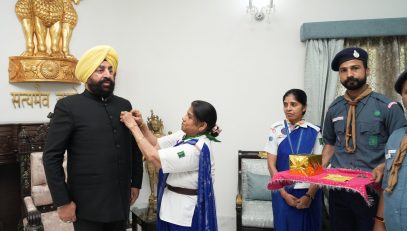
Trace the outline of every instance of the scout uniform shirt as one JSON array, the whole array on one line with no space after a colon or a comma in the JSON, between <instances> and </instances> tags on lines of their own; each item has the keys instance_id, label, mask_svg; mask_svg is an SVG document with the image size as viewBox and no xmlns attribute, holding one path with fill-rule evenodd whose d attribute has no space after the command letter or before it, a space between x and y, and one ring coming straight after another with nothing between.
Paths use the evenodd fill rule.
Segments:
<instances>
[{"instance_id":1,"label":"scout uniform shirt","mask_svg":"<svg viewBox=\"0 0 407 231\"><path fill-rule=\"evenodd\" d=\"M349 107L343 96L339 96L330 106L327 112L323 129L323 133L324 143L335 146L335 152L331 159L331 163L332 167L337 168L359 169L361 170L370 171L380 164L384 162L384 149L388 138L393 131L399 128L407 125L401 106L397 103L392 101L383 95L376 92L373 92L361 100L356 107L356 143L357 147L354 154L350 154L345 151L345 135L347 116Z\"/></svg>"},{"instance_id":2,"label":"scout uniform shirt","mask_svg":"<svg viewBox=\"0 0 407 231\"><path fill-rule=\"evenodd\" d=\"M209 139L204 135L192 139L198 139L198 141L195 145L187 144L183 144L173 147L184 137L185 133L181 131L179 131L170 135L159 138L158 143L160 147L159 154L163 173L169 173L167 180L167 184L176 187L191 189L198 189L198 174L200 153L203 145L206 144L210 150L211 156L211 171L212 179L214 176L214 159L212 153ZM161 220L177 225L190 227L192 223L192 219L197 202L197 195L187 195L176 193L165 188L161 203L161 207L159 213Z\"/></svg>"},{"instance_id":3,"label":"scout uniform shirt","mask_svg":"<svg viewBox=\"0 0 407 231\"><path fill-rule=\"evenodd\" d=\"M387 229L390 230L407 231L407 197L406 193L407 189L407 158L404 159L398 173L397 183L392 192L383 192L384 198L384 217ZM385 173L382 184L382 188L385 189L388 185L388 180L391 168L395 157L398 150L400 146L401 141L405 135L406 127L403 127L393 132L390 137L386 145L385 154L386 162Z\"/></svg>"},{"instance_id":4,"label":"scout uniform shirt","mask_svg":"<svg viewBox=\"0 0 407 231\"><path fill-rule=\"evenodd\" d=\"M265 151L272 155L277 155L278 147L281 142L287 137L287 133L285 130L284 120L272 124L266 144L264 150ZM294 130L300 127L306 128L310 127L314 129L318 132L317 138L312 151L312 154L321 154L323 146L322 143L322 137L320 132L320 128L304 120L302 120L294 125ZM294 187L295 189L306 188L310 187L308 183L296 183ZM291 125L290 124L287 120L287 125ZM302 154L300 153L292 153L295 154Z\"/></svg>"}]
</instances>

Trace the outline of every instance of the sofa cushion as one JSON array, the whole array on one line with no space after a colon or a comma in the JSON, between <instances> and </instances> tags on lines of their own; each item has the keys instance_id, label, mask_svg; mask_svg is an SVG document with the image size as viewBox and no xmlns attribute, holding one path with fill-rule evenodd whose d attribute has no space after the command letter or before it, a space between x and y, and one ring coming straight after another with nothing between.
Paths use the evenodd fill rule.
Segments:
<instances>
[{"instance_id":1,"label":"sofa cushion","mask_svg":"<svg viewBox=\"0 0 407 231\"><path fill-rule=\"evenodd\" d=\"M31 196L33 200L35 206L39 206L52 204L53 203L49 188L48 189L48 185L44 184L45 185L36 185L31 187Z\"/></svg>"},{"instance_id":2,"label":"sofa cushion","mask_svg":"<svg viewBox=\"0 0 407 231\"><path fill-rule=\"evenodd\" d=\"M272 192L267 189L267 185L270 179L269 175L256 174L251 172L247 172L248 190L246 199L249 200L256 200L271 201L271 193Z\"/></svg>"},{"instance_id":3,"label":"sofa cushion","mask_svg":"<svg viewBox=\"0 0 407 231\"><path fill-rule=\"evenodd\" d=\"M71 223L66 223L61 220L58 216L57 212L55 211L51 211L53 212L43 213L41 214L41 218L44 226L44 230L49 230L68 231L73 231L73 224Z\"/></svg>"},{"instance_id":4,"label":"sofa cushion","mask_svg":"<svg viewBox=\"0 0 407 231\"><path fill-rule=\"evenodd\" d=\"M273 219L272 202L270 201L243 201L242 208L242 225L244 226L255 227L268 228L272 228L274 227L273 223Z\"/></svg>"},{"instance_id":5,"label":"sofa cushion","mask_svg":"<svg viewBox=\"0 0 407 231\"><path fill-rule=\"evenodd\" d=\"M268 175L269 173L267 165L267 159L250 159L246 158L248 159L242 159L241 174L242 179L241 186L242 193L243 199L244 201L247 197L248 191L248 172L261 175Z\"/></svg>"},{"instance_id":6,"label":"sofa cushion","mask_svg":"<svg viewBox=\"0 0 407 231\"><path fill-rule=\"evenodd\" d=\"M45 172L44 171L42 156L44 154L41 152L35 152L30 154L31 164L31 185L34 186L38 185L42 185L46 184Z\"/></svg>"},{"instance_id":7,"label":"sofa cushion","mask_svg":"<svg viewBox=\"0 0 407 231\"><path fill-rule=\"evenodd\" d=\"M31 153L30 157L31 171L31 186L42 185L47 184L45 174L43 163L43 153L41 152L33 152L35 153ZM64 156L63 165L65 176L67 176L67 153L65 152Z\"/></svg>"},{"instance_id":8,"label":"sofa cushion","mask_svg":"<svg viewBox=\"0 0 407 231\"><path fill-rule=\"evenodd\" d=\"M31 196L36 207L37 206L48 205L53 203L49 188L48 187L46 179L45 174L43 163L43 152L35 152L30 154L31 174ZM65 176L67 176L66 169L67 171L67 155L65 152L64 156L63 165Z\"/></svg>"}]
</instances>

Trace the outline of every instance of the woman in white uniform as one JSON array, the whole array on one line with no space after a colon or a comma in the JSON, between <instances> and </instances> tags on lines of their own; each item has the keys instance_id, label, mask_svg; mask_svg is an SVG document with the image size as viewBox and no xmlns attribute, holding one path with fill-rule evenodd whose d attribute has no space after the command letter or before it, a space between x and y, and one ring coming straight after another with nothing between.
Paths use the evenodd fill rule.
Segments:
<instances>
[{"instance_id":1,"label":"woman in white uniform","mask_svg":"<svg viewBox=\"0 0 407 231\"><path fill-rule=\"evenodd\" d=\"M211 141L219 142L215 137L219 134L220 130L216 124L217 116L215 108L209 103L204 101L197 100L192 102L186 114L182 119L181 130L170 135L159 138L158 139L153 135L144 122L140 112L136 110L121 113L121 120L131 131L141 151L147 160L151 161L160 171L157 197L158 201L157 205L158 209L157 230L161 231L174 230L178 231L195 230L200 230L217 231L215 200L213 189L213 159L211 149Z\"/></svg>"}]
</instances>

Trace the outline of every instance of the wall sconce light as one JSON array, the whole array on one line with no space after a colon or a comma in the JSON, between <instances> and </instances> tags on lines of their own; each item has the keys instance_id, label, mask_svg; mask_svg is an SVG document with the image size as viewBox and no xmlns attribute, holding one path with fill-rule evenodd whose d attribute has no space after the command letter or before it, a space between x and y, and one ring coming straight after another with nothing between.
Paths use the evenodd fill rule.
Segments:
<instances>
[{"instance_id":1,"label":"wall sconce light","mask_svg":"<svg viewBox=\"0 0 407 231\"><path fill-rule=\"evenodd\" d=\"M249 0L249 4L247 8L247 13L254 16L254 19L257 21L261 21L264 19L266 15L270 15L273 8L274 10L275 8L273 2L273 0L270 0L268 5L260 7L255 6L253 3L253 0ZM260 8L260 11L259 9Z\"/></svg>"}]
</instances>

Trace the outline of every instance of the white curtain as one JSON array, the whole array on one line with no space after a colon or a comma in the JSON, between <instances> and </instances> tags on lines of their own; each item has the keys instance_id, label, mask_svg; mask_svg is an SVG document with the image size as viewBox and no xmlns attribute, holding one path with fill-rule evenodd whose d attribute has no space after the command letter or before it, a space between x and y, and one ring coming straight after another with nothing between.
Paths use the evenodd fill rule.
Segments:
<instances>
[{"instance_id":1,"label":"white curtain","mask_svg":"<svg viewBox=\"0 0 407 231\"><path fill-rule=\"evenodd\" d=\"M307 40L306 43L305 69L304 82L304 89L308 97L308 102L307 111L304 117L311 123L322 126L325 113L327 110L330 104L334 99L336 95L338 77L338 73L331 70L331 62L333 58L338 52L344 48L344 39L317 39L315 40Z\"/></svg>"}]
</instances>

